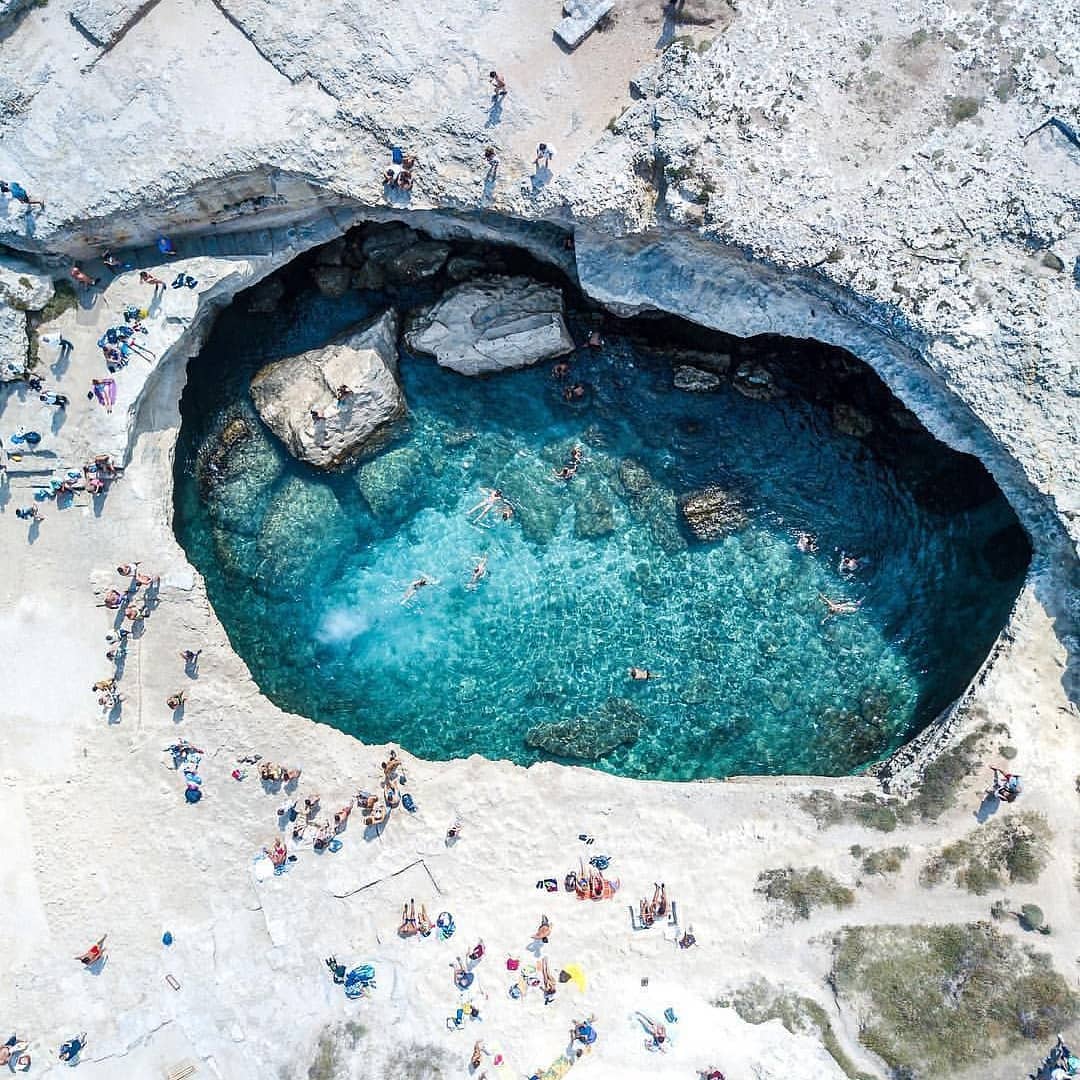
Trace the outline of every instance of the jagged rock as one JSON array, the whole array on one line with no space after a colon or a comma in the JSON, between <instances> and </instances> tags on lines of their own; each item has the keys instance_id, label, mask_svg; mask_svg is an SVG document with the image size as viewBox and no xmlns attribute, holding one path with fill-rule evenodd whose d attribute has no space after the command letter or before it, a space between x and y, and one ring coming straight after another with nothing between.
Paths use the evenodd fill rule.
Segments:
<instances>
[{"instance_id":1,"label":"jagged rock","mask_svg":"<svg viewBox=\"0 0 1080 1080\"><path fill-rule=\"evenodd\" d=\"M417 282L434 276L442 269L450 252L449 245L436 241L422 241L411 245L393 259L386 262L385 267L386 279L396 284L407 284Z\"/></svg>"},{"instance_id":2,"label":"jagged rock","mask_svg":"<svg viewBox=\"0 0 1080 1080\"><path fill-rule=\"evenodd\" d=\"M746 361L736 367L732 380L734 388L746 397L756 400L771 400L781 395L780 388L776 385L774 376L765 366Z\"/></svg>"},{"instance_id":3,"label":"jagged rock","mask_svg":"<svg viewBox=\"0 0 1080 1080\"><path fill-rule=\"evenodd\" d=\"M703 489L680 498L678 504L683 517L694 536L703 541L712 541L734 532L746 524L748 518L742 507L733 495L716 485L710 485Z\"/></svg>"},{"instance_id":4,"label":"jagged rock","mask_svg":"<svg viewBox=\"0 0 1080 1080\"><path fill-rule=\"evenodd\" d=\"M593 491L586 491L578 494L574 501L575 512L574 531L577 537L587 539L598 538L613 533L616 528L616 522L613 504L607 499Z\"/></svg>"},{"instance_id":5,"label":"jagged rock","mask_svg":"<svg viewBox=\"0 0 1080 1080\"><path fill-rule=\"evenodd\" d=\"M571 50L577 47L596 27L602 19L610 13L614 6L614 0L566 0L563 7L565 17L554 28L554 35Z\"/></svg>"},{"instance_id":6,"label":"jagged rock","mask_svg":"<svg viewBox=\"0 0 1080 1080\"><path fill-rule=\"evenodd\" d=\"M0 382L11 381L22 377L29 359L29 344L26 312L41 310L55 296L52 279L39 273L33 267L18 260L5 258L0 261Z\"/></svg>"},{"instance_id":7,"label":"jagged rock","mask_svg":"<svg viewBox=\"0 0 1080 1080\"><path fill-rule=\"evenodd\" d=\"M674 21L679 24L700 25L713 25L718 24L723 27L727 26L735 16L734 0L682 0L673 10Z\"/></svg>"},{"instance_id":8,"label":"jagged rock","mask_svg":"<svg viewBox=\"0 0 1080 1080\"><path fill-rule=\"evenodd\" d=\"M458 255L450 258L446 265L447 277L453 282L462 282L492 272L493 268L483 258L466 255Z\"/></svg>"},{"instance_id":9,"label":"jagged rock","mask_svg":"<svg viewBox=\"0 0 1080 1080\"><path fill-rule=\"evenodd\" d=\"M2 28L7 21L22 12L34 2L34 0L0 0L0 28Z\"/></svg>"},{"instance_id":10,"label":"jagged rock","mask_svg":"<svg viewBox=\"0 0 1080 1080\"><path fill-rule=\"evenodd\" d=\"M720 387L721 379L715 373L687 365L680 365L674 369L673 381L675 388L681 390L689 392L710 392Z\"/></svg>"},{"instance_id":11,"label":"jagged rock","mask_svg":"<svg viewBox=\"0 0 1080 1080\"><path fill-rule=\"evenodd\" d=\"M361 466L356 475L357 486L375 517L386 523L398 523L406 519L416 507L419 497L419 482L423 465L423 458L419 451L410 447L400 447L381 454Z\"/></svg>"},{"instance_id":12,"label":"jagged rock","mask_svg":"<svg viewBox=\"0 0 1080 1080\"><path fill-rule=\"evenodd\" d=\"M832 420L834 429L840 433L859 438L864 438L872 432L874 425L870 417L844 402L837 402L832 408Z\"/></svg>"},{"instance_id":13,"label":"jagged rock","mask_svg":"<svg viewBox=\"0 0 1080 1080\"><path fill-rule=\"evenodd\" d=\"M345 264L345 257L348 245L346 237L342 236L316 249L315 256L315 263L319 266L341 266Z\"/></svg>"},{"instance_id":14,"label":"jagged rock","mask_svg":"<svg viewBox=\"0 0 1080 1080\"><path fill-rule=\"evenodd\" d=\"M42 309L54 296L54 286L51 278L40 274L32 267L17 260L3 259L0 263L0 302L21 311L36 311Z\"/></svg>"},{"instance_id":15,"label":"jagged rock","mask_svg":"<svg viewBox=\"0 0 1080 1080\"><path fill-rule=\"evenodd\" d=\"M276 309L285 294L285 285L279 277L271 276L249 291L247 295L248 301L248 310L254 313L269 313Z\"/></svg>"},{"instance_id":16,"label":"jagged rock","mask_svg":"<svg viewBox=\"0 0 1080 1080\"><path fill-rule=\"evenodd\" d=\"M407 249L420 241L420 234L415 230L401 223L391 222L370 227L361 245L361 253L367 262L387 263L400 257Z\"/></svg>"},{"instance_id":17,"label":"jagged rock","mask_svg":"<svg viewBox=\"0 0 1080 1080\"><path fill-rule=\"evenodd\" d=\"M341 298L349 289L353 272L348 267L331 265L327 266L318 265L312 269L311 275L318 290L326 296L333 299Z\"/></svg>"},{"instance_id":18,"label":"jagged rock","mask_svg":"<svg viewBox=\"0 0 1080 1080\"><path fill-rule=\"evenodd\" d=\"M353 530L332 489L325 485L311 482L308 478L290 477L273 495L267 507L257 539L258 554L274 568L272 573L259 575L255 582L260 590L276 594L291 591L301 584L306 584L325 567L326 553L336 549Z\"/></svg>"},{"instance_id":19,"label":"jagged rock","mask_svg":"<svg viewBox=\"0 0 1080 1080\"><path fill-rule=\"evenodd\" d=\"M396 345L398 322L395 312L389 310L369 326L336 339L328 345L268 364L259 370L251 381L251 396L262 419L294 456L324 470L337 467L365 451L372 451L386 441L394 424L405 415L406 403L398 381ZM342 385L351 391L338 402L333 392ZM314 420L311 409L317 410L324 419Z\"/></svg>"},{"instance_id":20,"label":"jagged rock","mask_svg":"<svg viewBox=\"0 0 1080 1080\"><path fill-rule=\"evenodd\" d=\"M621 698L610 698L600 707L573 719L538 724L526 731L525 742L530 748L543 750L555 756L591 761L597 760L622 745L632 744L638 739L646 719L629 700Z\"/></svg>"},{"instance_id":21,"label":"jagged rock","mask_svg":"<svg viewBox=\"0 0 1080 1080\"><path fill-rule=\"evenodd\" d=\"M378 290L384 287L387 279L384 267L380 264L373 262L368 262L353 271L350 278L350 284L353 289L363 290L367 289Z\"/></svg>"},{"instance_id":22,"label":"jagged rock","mask_svg":"<svg viewBox=\"0 0 1080 1080\"><path fill-rule=\"evenodd\" d=\"M76 0L69 12L70 21L101 48L111 48L142 15L156 4L157 0Z\"/></svg>"},{"instance_id":23,"label":"jagged rock","mask_svg":"<svg viewBox=\"0 0 1080 1080\"><path fill-rule=\"evenodd\" d=\"M439 364L463 374L472 375L519 368L573 351L574 345L563 318L563 301L560 289L521 277L489 277L468 282L450 290L435 304L416 315L406 335L409 346L417 351L434 355Z\"/></svg>"}]
</instances>

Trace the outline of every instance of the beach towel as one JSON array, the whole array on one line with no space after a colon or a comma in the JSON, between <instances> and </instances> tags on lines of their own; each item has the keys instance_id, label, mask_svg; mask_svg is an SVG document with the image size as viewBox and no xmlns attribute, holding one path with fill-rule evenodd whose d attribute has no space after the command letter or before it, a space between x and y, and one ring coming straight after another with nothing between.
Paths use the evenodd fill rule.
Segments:
<instances>
[{"instance_id":1,"label":"beach towel","mask_svg":"<svg viewBox=\"0 0 1080 1080\"><path fill-rule=\"evenodd\" d=\"M348 972L345 978L344 988L347 998L357 998L363 996L371 990L376 989L375 970L371 964L362 964Z\"/></svg>"},{"instance_id":2,"label":"beach towel","mask_svg":"<svg viewBox=\"0 0 1080 1080\"><path fill-rule=\"evenodd\" d=\"M110 409L115 404L117 395L116 381L112 379L95 380L93 386L93 391L98 403Z\"/></svg>"}]
</instances>

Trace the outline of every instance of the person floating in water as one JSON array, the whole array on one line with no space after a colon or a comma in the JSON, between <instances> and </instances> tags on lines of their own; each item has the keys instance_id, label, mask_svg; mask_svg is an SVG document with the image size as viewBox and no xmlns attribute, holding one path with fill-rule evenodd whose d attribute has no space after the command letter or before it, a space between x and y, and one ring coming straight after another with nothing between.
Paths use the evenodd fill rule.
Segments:
<instances>
[{"instance_id":1,"label":"person floating in water","mask_svg":"<svg viewBox=\"0 0 1080 1080\"><path fill-rule=\"evenodd\" d=\"M466 587L470 589L475 589L487 573L486 569L489 555L485 554L478 559L474 567L470 581Z\"/></svg>"},{"instance_id":2,"label":"person floating in water","mask_svg":"<svg viewBox=\"0 0 1080 1080\"><path fill-rule=\"evenodd\" d=\"M826 617L837 615L856 613L861 605L861 601L833 600L821 593L818 593L819 598L826 606L828 610Z\"/></svg>"},{"instance_id":3,"label":"person floating in water","mask_svg":"<svg viewBox=\"0 0 1080 1080\"><path fill-rule=\"evenodd\" d=\"M796 546L799 551L805 553L815 553L818 549L818 543L816 538L813 534L803 531L796 533Z\"/></svg>"},{"instance_id":4,"label":"person floating in water","mask_svg":"<svg viewBox=\"0 0 1080 1080\"><path fill-rule=\"evenodd\" d=\"M841 552L838 569L841 574L853 574L859 569L860 563L857 557Z\"/></svg>"},{"instance_id":5,"label":"person floating in water","mask_svg":"<svg viewBox=\"0 0 1080 1080\"><path fill-rule=\"evenodd\" d=\"M422 588L436 583L425 574L421 574L418 578L411 582L404 595L400 603L404 606Z\"/></svg>"},{"instance_id":6,"label":"person floating in water","mask_svg":"<svg viewBox=\"0 0 1080 1080\"><path fill-rule=\"evenodd\" d=\"M634 666L629 669L629 676L632 680L639 681L646 681L660 678L659 674L648 669Z\"/></svg>"},{"instance_id":7,"label":"person floating in water","mask_svg":"<svg viewBox=\"0 0 1080 1080\"><path fill-rule=\"evenodd\" d=\"M554 469L553 474L557 479L566 480L573 479L576 475L578 468L583 460L583 451L579 445L575 445L571 450L567 464L560 469Z\"/></svg>"},{"instance_id":8,"label":"person floating in water","mask_svg":"<svg viewBox=\"0 0 1080 1080\"><path fill-rule=\"evenodd\" d=\"M467 517L476 514L474 521L481 521L494 509L504 502L502 490L494 487L494 489L482 489L485 497L478 503L467 511Z\"/></svg>"}]
</instances>

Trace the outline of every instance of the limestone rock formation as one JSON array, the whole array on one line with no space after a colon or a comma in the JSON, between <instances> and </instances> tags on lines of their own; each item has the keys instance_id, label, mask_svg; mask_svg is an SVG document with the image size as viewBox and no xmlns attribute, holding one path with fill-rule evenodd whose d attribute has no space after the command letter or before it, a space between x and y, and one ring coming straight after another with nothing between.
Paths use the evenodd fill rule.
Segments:
<instances>
[{"instance_id":1,"label":"limestone rock formation","mask_svg":"<svg viewBox=\"0 0 1080 1080\"><path fill-rule=\"evenodd\" d=\"M555 27L554 32L557 38L570 49L576 48L597 26L603 18L610 14L614 6L614 0L567 0L563 8L565 16Z\"/></svg>"},{"instance_id":2,"label":"limestone rock formation","mask_svg":"<svg viewBox=\"0 0 1080 1080\"><path fill-rule=\"evenodd\" d=\"M685 496L679 500L679 507L683 517L694 536L703 541L712 541L734 532L746 524L748 518L744 509L733 495L716 485L710 485L703 489Z\"/></svg>"},{"instance_id":3,"label":"limestone rock formation","mask_svg":"<svg viewBox=\"0 0 1080 1080\"><path fill-rule=\"evenodd\" d=\"M542 750L555 756L588 761L595 761L622 745L630 745L638 739L645 722L645 717L631 702L623 698L612 697L596 709L572 719L537 724L526 732L525 741L530 748Z\"/></svg>"},{"instance_id":4,"label":"limestone rock formation","mask_svg":"<svg viewBox=\"0 0 1080 1080\"><path fill-rule=\"evenodd\" d=\"M716 373L687 365L680 365L674 369L673 378L673 383L676 389L691 392L709 392L718 388L721 384L721 379Z\"/></svg>"},{"instance_id":5,"label":"limestone rock formation","mask_svg":"<svg viewBox=\"0 0 1080 1080\"><path fill-rule=\"evenodd\" d=\"M374 450L388 437L394 424L404 416L407 406L397 378L396 340L399 320L393 311L388 311L368 327L339 338L329 345L265 365L252 379L251 393L260 417L294 456L322 469L336 468L365 451ZM342 386L348 390L340 401L335 398L335 391ZM312 409L321 417L314 420Z\"/></svg>"},{"instance_id":6,"label":"limestone rock formation","mask_svg":"<svg viewBox=\"0 0 1080 1080\"><path fill-rule=\"evenodd\" d=\"M352 274L348 267L332 265L319 265L312 269L312 278L318 290L328 298L335 299L343 297L350 287Z\"/></svg>"},{"instance_id":7,"label":"limestone rock formation","mask_svg":"<svg viewBox=\"0 0 1080 1080\"><path fill-rule=\"evenodd\" d=\"M275 275L266 279L247 293L248 310L254 313L268 313L276 309L285 294L285 286L280 277Z\"/></svg>"},{"instance_id":8,"label":"limestone rock formation","mask_svg":"<svg viewBox=\"0 0 1080 1080\"><path fill-rule=\"evenodd\" d=\"M21 377L26 367L28 356L28 344L26 311L40 309L53 298L54 292L52 280L19 261L5 259L0 262L0 381L10 381Z\"/></svg>"},{"instance_id":9,"label":"limestone rock formation","mask_svg":"<svg viewBox=\"0 0 1080 1080\"><path fill-rule=\"evenodd\" d=\"M536 282L524 277L492 277L471 281L451 289L436 303L416 316L406 334L408 345L416 351L434 355L439 364L466 375L482 374L523 367L571 352L575 346L564 321L562 293L558 288Z\"/></svg>"}]
</instances>

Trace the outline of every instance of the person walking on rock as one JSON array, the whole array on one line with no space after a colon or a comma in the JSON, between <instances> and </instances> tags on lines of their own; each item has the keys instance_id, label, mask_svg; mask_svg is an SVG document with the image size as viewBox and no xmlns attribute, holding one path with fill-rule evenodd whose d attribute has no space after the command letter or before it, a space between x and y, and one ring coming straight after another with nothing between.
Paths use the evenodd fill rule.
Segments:
<instances>
[{"instance_id":1,"label":"person walking on rock","mask_svg":"<svg viewBox=\"0 0 1080 1080\"><path fill-rule=\"evenodd\" d=\"M6 194L10 194L13 198L27 206L28 210L31 206L38 205L43 211L45 208L45 201L31 197L23 186L19 183L15 181L8 182L0 181L0 193Z\"/></svg>"},{"instance_id":2,"label":"person walking on rock","mask_svg":"<svg viewBox=\"0 0 1080 1080\"><path fill-rule=\"evenodd\" d=\"M538 145L534 161L536 174L550 171L550 165L555 152L548 144L541 142Z\"/></svg>"},{"instance_id":3,"label":"person walking on rock","mask_svg":"<svg viewBox=\"0 0 1080 1080\"><path fill-rule=\"evenodd\" d=\"M487 174L486 179L489 181L494 181L497 175L500 162L496 151L492 146L485 149L484 155L487 166Z\"/></svg>"},{"instance_id":4,"label":"person walking on rock","mask_svg":"<svg viewBox=\"0 0 1080 1080\"><path fill-rule=\"evenodd\" d=\"M492 86L493 96L497 99L505 96L508 92L507 84L503 76L495 70L489 71L489 79Z\"/></svg>"}]
</instances>

